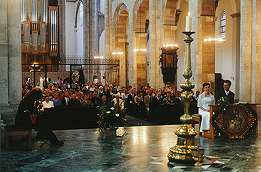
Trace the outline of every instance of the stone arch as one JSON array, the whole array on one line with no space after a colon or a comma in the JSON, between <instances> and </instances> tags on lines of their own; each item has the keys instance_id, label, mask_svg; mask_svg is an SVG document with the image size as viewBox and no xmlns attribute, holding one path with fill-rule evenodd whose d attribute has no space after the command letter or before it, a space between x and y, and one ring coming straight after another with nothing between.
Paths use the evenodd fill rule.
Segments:
<instances>
[{"instance_id":1,"label":"stone arch","mask_svg":"<svg viewBox=\"0 0 261 172\"><path fill-rule=\"evenodd\" d=\"M119 59L120 65L120 70L119 68L121 74L119 80L120 85L125 85L125 86L129 85L128 72L128 33L127 35L128 29L129 13L126 4L122 3L120 3L115 10L113 16L113 32L112 37L113 47L112 56L117 59Z\"/></svg>"},{"instance_id":2,"label":"stone arch","mask_svg":"<svg viewBox=\"0 0 261 172\"><path fill-rule=\"evenodd\" d=\"M181 13L180 9L178 9L178 4L179 0L165 0L164 4L163 13L163 44L165 43L169 44L173 44L175 40L175 36L177 25L179 18L179 17Z\"/></svg>"},{"instance_id":3,"label":"stone arch","mask_svg":"<svg viewBox=\"0 0 261 172\"><path fill-rule=\"evenodd\" d=\"M134 44L135 46L132 51L134 51L134 57L136 60L136 71L138 75L137 76L137 82L136 82L138 87L145 85L149 82L148 79L149 68L147 67L149 63L147 48L148 50L149 32L149 15L148 17L149 9L149 0L137 0L134 6L133 10L134 10L133 14L134 20L133 19Z\"/></svg>"},{"instance_id":4,"label":"stone arch","mask_svg":"<svg viewBox=\"0 0 261 172\"><path fill-rule=\"evenodd\" d=\"M118 13L122 10L126 10L125 11L129 12L129 10L126 4L122 2L123 3L118 4L113 14L113 25L116 24L116 20L118 15L120 14Z\"/></svg>"}]
</instances>

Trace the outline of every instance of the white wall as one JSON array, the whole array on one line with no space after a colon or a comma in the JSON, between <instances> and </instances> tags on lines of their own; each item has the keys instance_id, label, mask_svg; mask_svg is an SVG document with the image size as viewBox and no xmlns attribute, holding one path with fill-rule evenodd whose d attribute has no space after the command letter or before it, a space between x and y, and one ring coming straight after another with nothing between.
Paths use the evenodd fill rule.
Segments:
<instances>
[{"instance_id":1,"label":"white wall","mask_svg":"<svg viewBox=\"0 0 261 172\"><path fill-rule=\"evenodd\" d=\"M105 1L107 0L100 0L100 12L103 14L105 14Z\"/></svg>"},{"instance_id":2,"label":"white wall","mask_svg":"<svg viewBox=\"0 0 261 172\"><path fill-rule=\"evenodd\" d=\"M65 54L67 57L70 56L82 56L84 55L83 32L83 18L82 5L81 7L78 14L78 23L77 28L74 28L75 20L75 16L77 4L75 3L70 2L66 2L65 5L65 37L66 45Z\"/></svg>"},{"instance_id":3,"label":"white wall","mask_svg":"<svg viewBox=\"0 0 261 172\"><path fill-rule=\"evenodd\" d=\"M236 76L234 71L236 66L235 60L233 56L233 36L232 32L233 28L232 23L232 17L230 16L232 13L232 5L231 1L224 0L220 0L218 6L216 10L216 16L217 18L215 26L215 35L216 37L220 37L220 17L223 11L225 10L226 14L226 37L224 42L216 42L215 51L215 72L217 73L221 73L223 79L227 79L231 81L232 83L231 90L235 92L235 82Z\"/></svg>"},{"instance_id":4,"label":"white wall","mask_svg":"<svg viewBox=\"0 0 261 172\"><path fill-rule=\"evenodd\" d=\"M99 41L99 55L103 56L104 58L105 56L105 51L106 53L105 48L105 30L104 30L101 35Z\"/></svg>"}]
</instances>

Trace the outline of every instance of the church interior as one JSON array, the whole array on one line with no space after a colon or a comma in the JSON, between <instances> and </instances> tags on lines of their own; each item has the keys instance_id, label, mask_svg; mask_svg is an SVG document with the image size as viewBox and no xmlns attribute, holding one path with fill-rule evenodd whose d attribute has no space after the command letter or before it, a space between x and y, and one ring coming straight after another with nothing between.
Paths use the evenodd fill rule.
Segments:
<instances>
[{"instance_id":1,"label":"church interior","mask_svg":"<svg viewBox=\"0 0 261 172\"><path fill-rule=\"evenodd\" d=\"M261 0L0 0L0 7L0 172L21 171L202 171L261 171L261 145L259 139L261 135L260 125L261 117L261 17Z\"/></svg>"}]
</instances>

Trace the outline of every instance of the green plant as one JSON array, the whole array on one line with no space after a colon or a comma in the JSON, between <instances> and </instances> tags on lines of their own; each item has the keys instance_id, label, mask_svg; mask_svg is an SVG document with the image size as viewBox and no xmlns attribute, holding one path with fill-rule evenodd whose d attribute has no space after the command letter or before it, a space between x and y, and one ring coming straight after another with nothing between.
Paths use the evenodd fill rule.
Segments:
<instances>
[{"instance_id":1,"label":"green plant","mask_svg":"<svg viewBox=\"0 0 261 172\"><path fill-rule=\"evenodd\" d=\"M98 107L100 113L98 115L99 117L98 124L101 130L109 128L110 129L117 129L118 127L125 126L127 124L126 119L123 118L123 116L116 112L115 108L113 107L109 108L109 109L105 107Z\"/></svg>"},{"instance_id":2,"label":"green plant","mask_svg":"<svg viewBox=\"0 0 261 172\"><path fill-rule=\"evenodd\" d=\"M220 114L224 114L228 109L229 105L230 105L229 100L227 97L221 97L217 102L218 106L218 110Z\"/></svg>"}]
</instances>

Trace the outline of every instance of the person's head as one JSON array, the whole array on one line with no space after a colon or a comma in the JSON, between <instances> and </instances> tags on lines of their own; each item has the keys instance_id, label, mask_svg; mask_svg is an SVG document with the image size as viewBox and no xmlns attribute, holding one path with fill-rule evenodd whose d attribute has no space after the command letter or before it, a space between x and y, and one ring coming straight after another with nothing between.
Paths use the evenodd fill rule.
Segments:
<instances>
[{"instance_id":1,"label":"person's head","mask_svg":"<svg viewBox=\"0 0 261 172\"><path fill-rule=\"evenodd\" d=\"M208 94L209 92L210 94L210 83L206 83L208 82L204 83L203 84L203 91Z\"/></svg>"},{"instance_id":2,"label":"person's head","mask_svg":"<svg viewBox=\"0 0 261 172\"><path fill-rule=\"evenodd\" d=\"M229 80L224 80L223 87L225 91L229 91L231 85L231 81Z\"/></svg>"}]
</instances>

